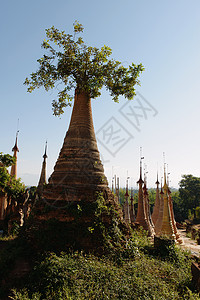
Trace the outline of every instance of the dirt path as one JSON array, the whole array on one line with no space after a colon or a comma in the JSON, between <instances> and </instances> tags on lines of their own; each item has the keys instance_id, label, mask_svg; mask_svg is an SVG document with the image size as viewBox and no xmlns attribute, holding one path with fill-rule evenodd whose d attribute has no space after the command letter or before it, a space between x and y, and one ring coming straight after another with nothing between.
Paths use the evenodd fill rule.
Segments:
<instances>
[{"instance_id":1,"label":"dirt path","mask_svg":"<svg viewBox=\"0 0 200 300\"><path fill-rule=\"evenodd\" d=\"M188 250L194 255L200 257L200 245L198 245L196 241L192 239L187 237L186 234L186 230L184 229L179 229L178 232L180 234L180 238L184 241L183 242L180 246L181 246L181 248Z\"/></svg>"}]
</instances>

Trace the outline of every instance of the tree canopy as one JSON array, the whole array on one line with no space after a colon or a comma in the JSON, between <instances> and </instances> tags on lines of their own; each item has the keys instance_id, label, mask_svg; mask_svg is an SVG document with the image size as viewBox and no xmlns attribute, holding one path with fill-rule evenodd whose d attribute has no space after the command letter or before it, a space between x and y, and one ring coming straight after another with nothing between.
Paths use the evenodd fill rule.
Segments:
<instances>
[{"instance_id":1,"label":"tree canopy","mask_svg":"<svg viewBox=\"0 0 200 300\"><path fill-rule=\"evenodd\" d=\"M17 199L22 196L25 191L25 186L21 181L20 179L16 179L12 176L9 173L7 169L10 166L14 163L15 163L15 158L8 154L3 154L1 151L0 156L0 192L6 193L7 195L12 197L13 199Z\"/></svg>"},{"instance_id":2,"label":"tree canopy","mask_svg":"<svg viewBox=\"0 0 200 300\"><path fill-rule=\"evenodd\" d=\"M186 213L185 217L189 218L188 217L188 213L190 209L194 214L194 218L196 218L196 207L200 206L200 178L194 176L190 174L188 175L182 175L182 179L179 184L180 186L179 190L180 196L180 203L182 207L183 213Z\"/></svg>"},{"instance_id":3,"label":"tree canopy","mask_svg":"<svg viewBox=\"0 0 200 300\"><path fill-rule=\"evenodd\" d=\"M0 162L1 166L6 167L12 166L11 165L16 163L16 158L8 154L3 154L1 151L0 154Z\"/></svg>"},{"instance_id":4,"label":"tree canopy","mask_svg":"<svg viewBox=\"0 0 200 300\"><path fill-rule=\"evenodd\" d=\"M137 65L133 63L127 68L123 66L121 62L110 58L112 50L105 45L99 49L95 47L87 46L81 37L76 37L83 32L83 26L76 21L73 25L73 35L60 31L53 26L49 29L46 29L47 40L43 40L42 47L48 54L44 54L42 58L38 59L39 69L35 72L30 74L30 78L26 78L24 84L28 86L28 92L32 92L36 88L43 86L46 91L57 87L60 82L63 88L58 92L58 97L52 101L53 113L57 116L61 115L64 111L65 106L71 106L71 102L73 98L70 93L72 89L76 88L79 92L83 91L87 93L90 98L95 98L101 95L100 89L105 86L110 93L113 100L117 102L120 95L122 95L129 100L133 98L135 94L135 85L139 83L138 77L144 68L141 64Z\"/></svg>"}]
</instances>

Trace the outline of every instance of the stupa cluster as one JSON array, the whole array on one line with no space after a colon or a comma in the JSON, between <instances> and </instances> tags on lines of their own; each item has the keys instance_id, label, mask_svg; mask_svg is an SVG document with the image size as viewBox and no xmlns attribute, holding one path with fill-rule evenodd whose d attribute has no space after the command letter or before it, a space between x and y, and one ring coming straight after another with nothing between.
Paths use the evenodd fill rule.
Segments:
<instances>
[{"instance_id":1,"label":"stupa cluster","mask_svg":"<svg viewBox=\"0 0 200 300\"><path fill-rule=\"evenodd\" d=\"M130 225L133 224L143 227L143 229L147 231L149 236L166 237L181 242L181 240L178 233L174 216L173 205L171 194L166 174L165 166L164 169L164 183L159 190L158 174L157 176L156 187L156 197L152 215L150 211L149 196L148 191L146 173L144 175L144 181L142 177L142 161L143 157L140 158L140 171L139 180L137 181L138 187L138 201L137 214L135 213L134 204L133 190L132 188L129 195L128 181L129 177L127 177L123 208L123 216L125 223ZM43 189L47 183L46 176L47 143L46 142L45 151L43 157L42 167L37 188L37 192L39 196L42 195ZM7 200L6 195L1 192L0 197L0 220L3 221L8 213L10 204ZM119 187L119 178L115 175L112 181L112 192L115 196L118 202L120 202ZM11 168L10 174L16 178L17 178L17 153L19 150L17 144L17 135L16 137L16 141L12 151L14 152L13 156L16 158L16 163Z\"/></svg>"},{"instance_id":2,"label":"stupa cluster","mask_svg":"<svg viewBox=\"0 0 200 300\"><path fill-rule=\"evenodd\" d=\"M124 202L123 213L119 204L119 178L115 178L115 193L109 188L107 179L105 175L97 145L92 118L91 100L86 92L76 90L73 110L69 127L65 137L63 145L53 171L47 183L46 176L47 144L44 153L41 173L37 189L37 197L40 199L37 202L37 216L34 217L45 221L55 218L61 222L70 224L75 218L69 210L65 209L66 205L70 204L76 206L81 202L89 204L96 201L100 192L108 205L113 206L118 213L119 221L127 224L136 224L143 227L147 231L150 236L165 236L171 239L178 240L179 238L174 217L172 201L169 188L166 177L166 172L164 168L164 184L160 192L158 178L156 183L157 187L155 204L152 216L150 210L146 175L142 178L142 156L140 160L140 174L138 182L138 202L137 213L135 217L133 191L132 189L129 196L128 181L127 177L126 190ZM0 194L0 211L1 221L8 217L8 215L11 211L15 216L21 214L21 218L25 219L28 215L31 208L28 203L28 191L22 202L21 206L7 198L5 194ZM11 167L11 175L17 179L17 154L19 150L17 144L17 135L16 140L13 150L16 164ZM94 220L94 215L81 218L82 225L89 224ZM106 227L112 220L110 215L107 215ZM44 208L47 203L52 209L47 212Z\"/></svg>"},{"instance_id":3,"label":"stupa cluster","mask_svg":"<svg viewBox=\"0 0 200 300\"><path fill-rule=\"evenodd\" d=\"M156 196L155 203L153 208L153 212L151 215L148 189L147 184L146 172L144 175L144 181L142 175L142 161L143 157L141 157L140 162L140 174L138 182L137 180L138 188L138 202L137 213L135 214L133 194L133 190L131 188L131 195L129 195L128 182L128 176L127 179L126 186L126 190L124 198L123 211L124 220L127 224L131 224L143 227L143 229L147 231L149 236L164 237L175 240L180 243L182 242L178 233L173 208L173 202L171 197L171 193L168 182L164 163L164 186L161 182L161 190L159 187L158 175L157 173L156 190ZM118 197L118 201L120 201L119 196L119 182L116 191L116 197Z\"/></svg>"}]
</instances>

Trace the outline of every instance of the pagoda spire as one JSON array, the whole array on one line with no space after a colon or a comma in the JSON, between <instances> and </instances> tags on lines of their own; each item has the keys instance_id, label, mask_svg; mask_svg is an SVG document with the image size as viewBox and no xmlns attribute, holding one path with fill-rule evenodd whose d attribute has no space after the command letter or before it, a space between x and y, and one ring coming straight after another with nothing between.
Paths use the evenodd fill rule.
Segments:
<instances>
[{"instance_id":1,"label":"pagoda spire","mask_svg":"<svg viewBox=\"0 0 200 300\"><path fill-rule=\"evenodd\" d=\"M120 203L119 194L119 177L117 177L117 183L116 190L116 194L117 202Z\"/></svg>"},{"instance_id":2,"label":"pagoda spire","mask_svg":"<svg viewBox=\"0 0 200 300\"><path fill-rule=\"evenodd\" d=\"M131 188L131 192L130 203L130 217L131 223L135 222L135 216L134 203L133 192L133 188Z\"/></svg>"},{"instance_id":3,"label":"pagoda spire","mask_svg":"<svg viewBox=\"0 0 200 300\"><path fill-rule=\"evenodd\" d=\"M168 187L166 179L166 175L165 162L164 164L164 179L163 192L164 190L163 199L163 214L162 223L159 231L157 232L158 236L166 236L171 239L175 239L175 236L172 221L170 209L169 202L168 191Z\"/></svg>"},{"instance_id":4,"label":"pagoda spire","mask_svg":"<svg viewBox=\"0 0 200 300\"><path fill-rule=\"evenodd\" d=\"M40 195L43 190L45 184L47 184L46 175L46 160L48 156L47 155L47 140L45 146L45 151L43 156L43 160L41 173L40 178L38 184L37 190Z\"/></svg>"},{"instance_id":5,"label":"pagoda spire","mask_svg":"<svg viewBox=\"0 0 200 300\"><path fill-rule=\"evenodd\" d=\"M140 150L140 176L138 181L136 182L139 184L138 199L138 206L136 219L136 223L137 223L141 226L147 231L150 236L152 235L151 229L149 225L149 221L148 223L147 218L145 207L145 202L144 198L143 191L142 187L144 182L142 178L142 159L144 159L145 158L141 156L141 147Z\"/></svg>"},{"instance_id":6,"label":"pagoda spire","mask_svg":"<svg viewBox=\"0 0 200 300\"><path fill-rule=\"evenodd\" d=\"M18 136L19 130L17 130L16 134L16 138L14 148L13 146L12 151L14 152L13 155L14 159L15 157L15 162L11 167L10 175L14 177L16 180L17 178L17 152L19 152L18 145L17 146L18 142Z\"/></svg>"},{"instance_id":7,"label":"pagoda spire","mask_svg":"<svg viewBox=\"0 0 200 300\"><path fill-rule=\"evenodd\" d=\"M169 187L169 174L171 173L167 173L168 190L169 200L169 204L171 216L173 228L176 239L180 244L183 243L182 239L181 239L179 234L178 233L178 232L175 219L174 214L173 205L173 201L171 195L171 191Z\"/></svg>"},{"instance_id":8,"label":"pagoda spire","mask_svg":"<svg viewBox=\"0 0 200 300\"><path fill-rule=\"evenodd\" d=\"M147 187L147 174L148 172L146 171L146 167L145 165L144 179L144 183L143 192L145 207L147 219L148 225L149 227L150 235L154 235L154 226L152 221L151 218L150 210L149 195Z\"/></svg>"},{"instance_id":9,"label":"pagoda spire","mask_svg":"<svg viewBox=\"0 0 200 300\"><path fill-rule=\"evenodd\" d=\"M162 181L163 177L161 177L161 183L160 198L160 202L158 215L157 219L155 223L155 234L157 235L160 231L162 225L163 213L164 204L163 195L164 195Z\"/></svg>"},{"instance_id":10,"label":"pagoda spire","mask_svg":"<svg viewBox=\"0 0 200 300\"><path fill-rule=\"evenodd\" d=\"M128 199L129 199L128 186L128 179L131 177L128 177L128 171L127 173L126 188L125 198L124 209L124 219L127 224L131 223L130 214L129 208L129 204Z\"/></svg>"},{"instance_id":11,"label":"pagoda spire","mask_svg":"<svg viewBox=\"0 0 200 300\"><path fill-rule=\"evenodd\" d=\"M152 220L154 224L154 227L158 218L159 211L160 205L160 199L159 188L159 184L160 184L158 180L158 170L157 173L157 181L155 182L156 186L156 196L155 203L152 215Z\"/></svg>"}]
</instances>

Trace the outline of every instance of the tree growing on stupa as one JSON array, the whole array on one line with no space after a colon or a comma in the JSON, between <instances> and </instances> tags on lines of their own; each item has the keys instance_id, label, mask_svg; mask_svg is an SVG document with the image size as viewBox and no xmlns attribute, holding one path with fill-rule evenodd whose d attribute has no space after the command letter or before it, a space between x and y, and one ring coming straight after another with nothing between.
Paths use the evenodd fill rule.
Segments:
<instances>
[{"instance_id":1,"label":"tree growing on stupa","mask_svg":"<svg viewBox=\"0 0 200 300\"><path fill-rule=\"evenodd\" d=\"M93 203L100 198L106 200L105 205L109 204L117 210L117 203L115 203L113 194L108 187L108 183L104 173L103 166L101 162L96 140L93 124L91 105L91 99L101 95L101 89L104 85L116 103L120 95L130 100L136 94L135 89L135 85L140 83L138 79L140 74L144 69L142 64L136 65L132 63L127 69L118 61L110 58L112 52L109 47L104 46L100 49L86 45L81 37L76 36L83 32L83 26L76 21L74 24L74 30L73 35L62 32L53 27L46 30L47 39L42 43L42 47L48 52L40 59L38 59L39 67L38 71L30 75L30 79L26 78L25 83L28 87L28 92L32 92L35 88L44 87L46 91L55 88L60 82L63 89L58 92L58 98L52 101L52 106L54 115L59 116L63 113L66 106L71 106L71 102L73 98L70 92L75 89L74 104L70 124L64 140L63 146L61 150L53 172L48 183L44 189L42 197L50 206L60 208L47 213L39 219L45 218L48 219L55 218L69 223L75 221L75 218L68 209L61 209L70 203L77 204L79 208L79 213L84 210L89 203ZM91 225L95 218L96 212L91 213L87 213L79 223L78 229L81 223L88 223L89 230L93 233L93 225ZM104 212L103 222L111 223L112 216ZM82 202L88 202L83 207L81 206ZM99 198L100 192L104 196ZM73 238L77 234L72 234ZM41 208L39 213L42 214Z\"/></svg>"},{"instance_id":2,"label":"tree growing on stupa","mask_svg":"<svg viewBox=\"0 0 200 300\"><path fill-rule=\"evenodd\" d=\"M74 30L73 35L60 31L53 26L49 29L46 30L47 40L43 40L42 47L48 52L43 57L37 60L39 64L39 69L30 75L30 79L26 78L24 84L28 86L28 92L32 92L36 88L43 86L46 91L55 88L58 83L63 83L64 85L63 89L58 92L58 99L52 101L53 112L55 116L60 116L65 111L63 110L67 105L71 106L71 102L74 98L70 93L71 90L76 89L78 94L84 92L91 98L95 98L101 95L100 89L105 86L110 93L113 100L117 102L120 95L121 95L130 100L135 96L135 85L140 83L138 79L140 74L145 69L141 64L137 65L133 63L127 68L122 65L119 61L109 58L112 53L112 49L104 45L101 49L100 49L86 45L81 37L76 38L78 33L79 34L83 32L83 26L76 21L74 24ZM54 47L50 45L54 43Z\"/></svg>"}]
</instances>

